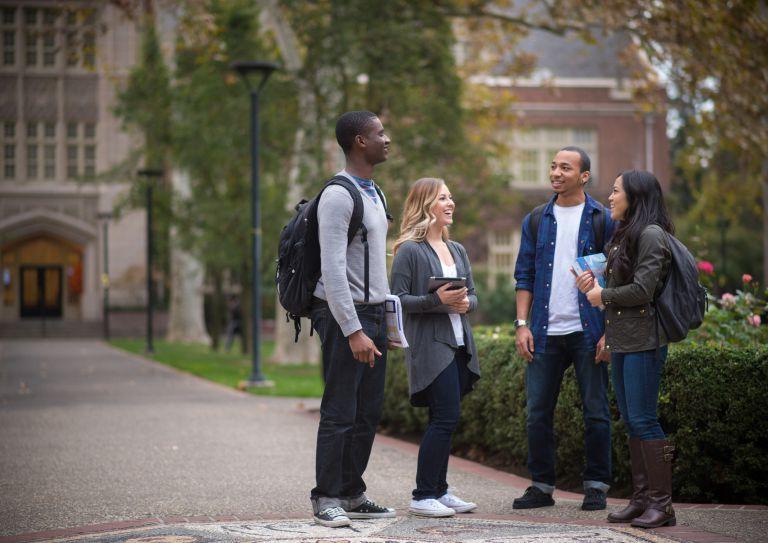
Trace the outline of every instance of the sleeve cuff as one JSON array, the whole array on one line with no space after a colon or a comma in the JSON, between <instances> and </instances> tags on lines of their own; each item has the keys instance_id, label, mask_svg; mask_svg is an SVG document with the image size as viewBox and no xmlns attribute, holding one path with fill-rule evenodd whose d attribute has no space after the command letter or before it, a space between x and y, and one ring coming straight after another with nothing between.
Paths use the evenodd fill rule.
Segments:
<instances>
[{"instance_id":1,"label":"sleeve cuff","mask_svg":"<svg viewBox=\"0 0 768 543\"><path fill-rule=\"evenodd\" d=\"M357 331L362 329L361 325L358 318L353 318L343 323L339 323L340 328L342 332L345 337L349 337L353 333Z\"/></svg>"}]
</instances>

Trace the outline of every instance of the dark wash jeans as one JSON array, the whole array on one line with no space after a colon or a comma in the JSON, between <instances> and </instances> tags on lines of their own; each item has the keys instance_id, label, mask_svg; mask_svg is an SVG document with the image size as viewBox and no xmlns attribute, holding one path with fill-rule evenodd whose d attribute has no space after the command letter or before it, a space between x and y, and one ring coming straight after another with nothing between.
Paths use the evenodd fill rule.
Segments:
<instances>
[{"instance_id":1,"label":"dark wash jeans","mask_svg":"<svg viewBox=\"0 0 768 543\"><path fill-rule=\"evenodd\" d=\"M325 387L321 405L316 452L316 486L311 492L311 499L317 511L327 507L349 505L365 494L366 487L362 475L366 469L383 404L387 338L384 304L355 306L364 333L373 340L383 357L377 357L373 368L354 359L349 343L324 302L316 302L312 309L312 323L322 343L322 358Z\"/></svg>"},{"instance_id":2,"label":"dark wash jeans","mask_svg":"<svg viewBox=\"0 0 768 543\"><path fill-rule=\"evenodd\" d=\"M585 426L584 445L587 465L583 473L585 488L594 487L607 491L611 478L611 459L610 416L607 396L608 374L605 361L595 365L595 350L592 340L581 331L562 336L548 336L545 352L536 352L533 359L526 367L528 458L528 468L535 486L550 492L555 488L555 443L553 425L554 412L565 370L573 363L583 405L583 417Z\"/></svg>"},{"instance_id":3,"label":"dark wash jeans","mask_svg":"<svg viewBox=\"0 0 768 543\"><path fill-rule=\"evenodd\" d=\"M453 360L423 392L429 406L429 421L419 448L416 479L417 488L413 492L413 499L418 500L431 498L438 499L448 491L447 472L452 434L459 421L462 392L470 379L470 372L467 366L469 356L463 347L457 350Z\"/></svg>"},{"instance_id":4,"label":"dark wash jeans","mask_svg":"<svg viewBox=\"0 0 768 543\"><path fill-rule=\"evenodd\" d=\"M659 354L657 358L655 349L645 351L625 353L611 353L612 379L616 397L621 416L627 428L629 436L645 440L665 439L665 435L659 423L657 411L660 382L663 368L667 355L668 346L664 346L659 349Z\"/></svg>"}]
</instances>

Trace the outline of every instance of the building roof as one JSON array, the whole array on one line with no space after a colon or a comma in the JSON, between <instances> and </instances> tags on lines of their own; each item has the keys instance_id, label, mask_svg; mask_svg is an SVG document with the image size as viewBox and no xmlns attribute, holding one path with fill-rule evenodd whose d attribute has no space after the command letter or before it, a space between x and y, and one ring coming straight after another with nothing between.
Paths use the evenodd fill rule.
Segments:
<instances>
[{"instance_id":1,"label":"building roof","mask_svg":"<svg viewBox=\"0 0 768 543\"><path fill-rule=\"evenodd\" d=\"M492 75L507 75L515 54L523 52L537 56L537 67L532 75L533 79L567 78L626 78L630 76L630 70L622 61L622 54L630 44L629 36L620 33L606 34L595 31L593 43L587 43L577 35L571 34L563 37L544 31L534 30L521 40L514 49L509 51L494 69Z\"/></svg>"}]
</instances>

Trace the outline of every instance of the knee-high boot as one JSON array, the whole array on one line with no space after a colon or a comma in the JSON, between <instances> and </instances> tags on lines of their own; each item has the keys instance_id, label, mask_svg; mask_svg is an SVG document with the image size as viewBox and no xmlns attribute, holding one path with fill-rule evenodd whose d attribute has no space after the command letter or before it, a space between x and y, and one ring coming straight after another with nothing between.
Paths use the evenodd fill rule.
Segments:
<instances>
[{"instance_id":1,"label":"knee-high boot","mask_svg":"<svg viewBox=\"0 0 768 543\"><path fill-rule=\"evenodd\" d=\"M632 478L633 491L628 505L620 511L608 514L607 520L612 523L627 523L640 516L645 512L647 505L648 481L646 475L641 446L641 442L639 438L629 438L630 463Z\"/></svg>"},{"instance_id":2,"label":"knee-high boot","mask_svg":"<svg viewBox=\"0 0 768 543\"><path fill-rule=\"evenodd\" d=\"M655 528L666 525L675 526L676 522L675 513L672 506L671 491L672 481L671 464L673 457L674 447L666 440L640 441L649 486L647 507L644 513L632 521L631 526L646 528Z\"/></svg>"}]
</instances>

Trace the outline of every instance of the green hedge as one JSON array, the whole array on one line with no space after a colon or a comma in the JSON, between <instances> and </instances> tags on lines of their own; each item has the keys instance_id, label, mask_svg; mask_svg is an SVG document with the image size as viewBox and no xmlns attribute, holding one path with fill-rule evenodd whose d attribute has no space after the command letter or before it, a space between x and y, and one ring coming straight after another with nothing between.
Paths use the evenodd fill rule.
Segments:
<instances>
[{"instance_id":1,"label":"green hedge","mask_svg":"<svg viewBox=\"0 0 768 543\"><path fill-rule=\"evenodd\" d=\"M674 469L674 497L680 501L768 504L768 348L737 349L730 347L681 345L672 346L666 365L661 389L660 412L661 425L678 448ZM462 405L462 419L454 437L454 446L474 458L492 457L494 462L514 466L525 466L527 451L525 424L525 365L515 352L513 335L496 331L475 332L483 375L474 392L467 396ZM583 458L583 423L575 378L570 367L564 380L555 416L558 481L560 487L580 487ZM428 410L412 408L409 404L407 378L401 351L394 351L389 357L383 425L396 432L423 432ZM626 434L611 390L610 398L613 421L613 489L628 490L630 482Z\"/></svg>"}]
</instances>

